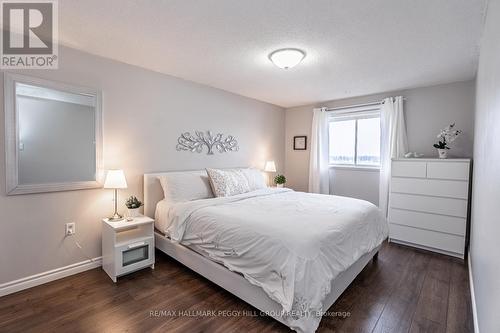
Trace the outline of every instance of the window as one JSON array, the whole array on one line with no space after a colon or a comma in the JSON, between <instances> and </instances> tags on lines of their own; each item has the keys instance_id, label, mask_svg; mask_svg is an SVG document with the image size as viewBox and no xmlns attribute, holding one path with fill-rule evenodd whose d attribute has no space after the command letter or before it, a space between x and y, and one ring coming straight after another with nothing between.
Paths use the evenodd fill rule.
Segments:
<instances>
[{"instance_id":1,"label":"window","mask_svg":"<svg viewBox=\"0 0 500 333\"><path fill-rule=\"evenodd\" d=\"M380 115L378 110L369 112L343 113L332 116L329 125L329 164L336 165L378 167L380 166Z\"/></svg>"}]
</instances>

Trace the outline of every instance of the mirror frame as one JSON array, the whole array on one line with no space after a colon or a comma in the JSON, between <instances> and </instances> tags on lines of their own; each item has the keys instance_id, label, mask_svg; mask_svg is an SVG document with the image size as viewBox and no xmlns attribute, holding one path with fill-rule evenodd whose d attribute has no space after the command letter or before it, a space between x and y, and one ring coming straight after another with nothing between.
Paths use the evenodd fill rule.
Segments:
<instances>
[{"instance_id":1,"label":"mirror frame","mask_svg":"<svg viewBox=\"0 0 500 333\"><path fill-rule=\"evenodd\" d=\"M76 190L98 188L102 187L103 178L102 161L102 98L100 90L85 87L81 87L18 74L8 73L4 73L4 101L5 123L5 149L6 171L6 191L7 195L11 195ZM15 83L21 83L39 86L76 94L95 96L96 100L95 115L95 127L96 181L83 181L36 184L19 184L19 158L18 154L19 136L18 111L16 106Z\"/></svg>"}]
</instances>

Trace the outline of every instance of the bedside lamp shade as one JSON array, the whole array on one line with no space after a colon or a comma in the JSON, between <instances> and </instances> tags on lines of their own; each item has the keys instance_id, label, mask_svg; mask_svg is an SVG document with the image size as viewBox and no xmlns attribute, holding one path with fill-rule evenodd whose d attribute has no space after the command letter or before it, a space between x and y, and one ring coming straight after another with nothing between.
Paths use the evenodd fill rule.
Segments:
<instances>
[{"instance_id":1,"label":"bedside lamp shade","mask_svg":"<svg viewBox=\"0 0 500 333\"><path fill-rule=\"evenodd\" d=\"M266 172L276 172L276 168L275 163L274 161L266 161L265 167L264 170Z\"/></svg>"},{"instance_id":2,"label":"bedside lamp shade","mask_svg":"<svg viewBox=\"0 0 500 333\"><path fill-rule=\"evenodd\" d=\"M103 187L107 189L114 189L114 214L109 219L111 222L123 220L123 216L117 213L117 202L118 198L117 191L119 189L127 189L127 184L126 179L123 170L118 169L116 170L108 170Z\"/></svg>"},{"instance_id":3,"label":"bedside lamp shade","mask_svg":"<svg viewBox=\"0 0 500 333\"><path fill-rule=\"evenodd\" d=\"M127 184L125 176L123 170L109 170L107 173L104 184L104 188L111 189L123 189L127 188Z\"/></svg>"}]
</instances>

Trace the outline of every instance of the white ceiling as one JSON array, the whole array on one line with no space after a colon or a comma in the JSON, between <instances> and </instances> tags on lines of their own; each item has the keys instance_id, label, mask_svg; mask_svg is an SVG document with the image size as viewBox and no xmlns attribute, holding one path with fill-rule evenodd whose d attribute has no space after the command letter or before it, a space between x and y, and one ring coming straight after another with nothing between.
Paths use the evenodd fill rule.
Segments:
<instances>
[{"instance_id":1,"label":"white ceiling","mask_svg":"<svg viewBox=\"0 0 500 333\"><path fill-rule=\"evenodd\" d=\"M60 43L91 53L222 89L285 107L401 89L470 79L475 76L478 58L478 46L481 33L486 0L210 0L150 0L146 1L118 0L59 0ZM267 58L270 51L286 47L300 48L308 52L305 60L295 68L288 70L277 69Z\"/></svg>"}]
</instances>

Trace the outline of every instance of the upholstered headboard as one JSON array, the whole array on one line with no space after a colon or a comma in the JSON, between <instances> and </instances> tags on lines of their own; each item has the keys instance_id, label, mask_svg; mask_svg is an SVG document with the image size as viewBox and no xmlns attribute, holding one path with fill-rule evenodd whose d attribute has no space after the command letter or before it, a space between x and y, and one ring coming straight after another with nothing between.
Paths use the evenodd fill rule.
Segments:
<instances>
[{"instance_id":1,"label":"upholstered headboard","mask_svg":"<svg viewBox=\"0 0 500 333\"><path fill-rule=\"evenodd\" d=\"M156 173L144 174L144 215L154 218L156 206L158 202L164 198L164 194L158 177L162 175L166 174L166 172L162 173Z\"/></svg>"}]
</instances>

